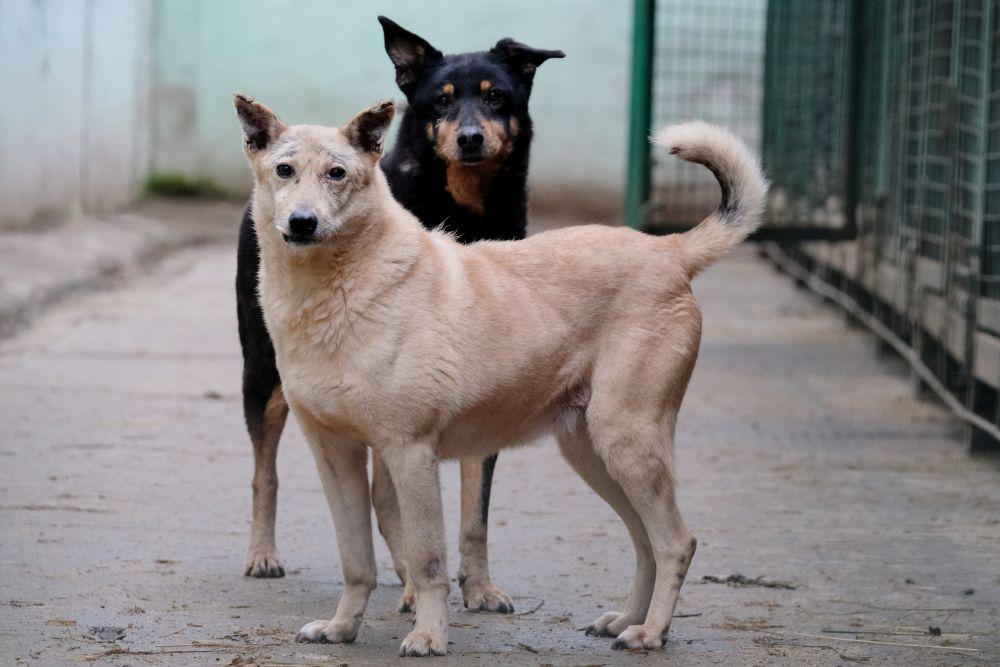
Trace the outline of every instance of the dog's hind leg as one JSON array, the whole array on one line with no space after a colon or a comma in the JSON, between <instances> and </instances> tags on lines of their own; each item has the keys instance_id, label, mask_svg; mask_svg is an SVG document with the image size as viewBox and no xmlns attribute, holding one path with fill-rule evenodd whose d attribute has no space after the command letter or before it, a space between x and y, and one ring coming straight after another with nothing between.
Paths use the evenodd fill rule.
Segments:
<instances>
[{"instance_id":1,"label":"dog's hind leg","mask_svg":"<svg viewBox=\"0 0 1000 667\"><path fill-rule=\"evenodd\" d=\"M357 636L370 595L376 585L376 570L371 525L371 503L367 473L367 448L359 442L339 437L316 424L305 415L297 413L298 420L313 452L328 504L334 521L344 580L344 590L332 620L317 620L304 625L295 638L297 642L352 643Z\"/></svg>"},{"instance_id":2,"label":"dog's hind leg","mask_svg":"<svg viewBox=\"0 0 1000 667\"><path fill-rule=\"evenodd\" d=\"M643 411L640 407L632 412L618 412L617 418L605 420L600 418L588 419L596 451L602 459L611 476L622 488L645 527L656 566L655 581L649 606L644 622L630 625L620 632L611 647L618 649L657 649L663 646L687 571L696 549L697 541L687 528L677 508L673 462L673 414L665 418L666 425L643 419Z\"/></svg>"},{"instance_id":3,"label":"dog's hind leg","mask_svg":"<svg viewBox=\"0 0 1000 667\"><path fill-rule=\"evenodd\" d=\"M497 454L483 459L463 459L460 464L461 476L461 529L459 546L461 557L458 579L462 590L465 608L475 611L488 611L508 614L514 611L512 600L505 592L492 583L489 571L487 537L487 524L492 480Z\"/></svg>"},{"instance_id":4,"label":"dog's hind leg","mask_svg":"<svg viewBox=\"0 0 1000 667\"><path fill-rule=\"evenodd\" d=\"M242 387L244 414L254 453L254 463L251 535L245 569L246 576L263 577L283 577L284 570L277 553L275 530L278 479L276 469L277 449L288 411L282 392L272 342L265 325L257 294L258 247L248 207L241 226L238 254L236 289L239 334L244 361Z\"/></svg>"},{"instance_id":5,"label":"dog's hind leg","mask_svg":"<svg viewBox=\"0 0 1000 667\"><path fill-rule=\"evenodd\" d=\"M389 471L398 495L406 541L406 570L416 592L416 615L414 628L403 641L400 650L402 656L444 655L447 651L447 598L449 590L444 539L444 529L436 449L431 443L415 443L395 444L381 448L380 453Z\"/></svg>"},{"instance_id":6,"label":"dog's hind leg","mask_svg":"<svg viewBox=\"0 0 1000 667\"><path fill-rule=\"evenodd\" d=\"M595 452L582 419L577 427L557 434L561 452L566 460L588 485L612 507L625 524L632 539L636 558L636 570L631 589L622 612L606 612L596 619L586 628L586 634L598 636L616 636L629 626L642 622L646 617L655 581L656 565L645 527L622 488L610 475L603 461Z\"/></svg>"},{"instance_id":7,"label":"dog's hind leg","mask_svg":"<svg viewBox=\"0 0 1000 667\"><path fill-rule=\"evenodd\" d=\"M373 472L372 485L372 498L379 529L389 548L394 568L405 588L399 604L399 613L413 612L415 605L415 591L411 582L406 575L405 554L405 545L402 522L397 494L387 468L377 450L373 450L372 465Z\"/></svg>"},{"instance_id":8,"label":"dog's hind leg","mask_svg":"<svg viewBox=\"0 0 1000 667\"><path fill-rule=\"evenodd\" d=\"M647 337L623 338L605 351L605 356L596 367L591 382L591 398L586 410L586 424L596 453L603 461L609 474L620 486L644 525L656 566L655 581L648 611L643 622L630 625L620 632L612 644L615 649L658 649L664 645L683 583L698 543L684 523L676 503L676 479L674 467L674 433L678 411L695 363L700 337L700 315L691 301L681 301L675 305L662 327L652 329Z\"/></svg>"}]
</instances>

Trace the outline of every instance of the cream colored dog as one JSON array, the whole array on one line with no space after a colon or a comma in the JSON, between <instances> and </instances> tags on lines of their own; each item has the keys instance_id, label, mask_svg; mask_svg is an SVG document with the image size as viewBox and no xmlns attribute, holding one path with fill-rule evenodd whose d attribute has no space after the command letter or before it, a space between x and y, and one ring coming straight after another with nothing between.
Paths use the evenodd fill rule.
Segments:
<instances>
[{"instance_id":1,"label":"cream colored dog","mask_svg":"<svg viewBox=\"0 0 1000 667\"><path fill-rule=\"evenodd\" d=\"M676 506L673 441L676 419L699 349L701 317L689 280L758 227L767 187L755 156L727 131L699 122L665 128L655 139L683 159L704 164L716 174L722 188L721 208L689 233L654 238L626 228L584 226L543 233L523 241L460 245L443 233L429 232L392 197L377 162L395 109L389 101L361 112L341 129L303 125L286 127L268 108L240 95L235 102L255 183L252 203L261 253L260 294L287 400L310 443L336 527L346 588L332 620L307 623L298 634L298 641L354 641L376 579L366 462L368 446L384 464L398 495L408 578L416 589L416 625L401 644L400 655L440 655L447 652L447 575L438 471L439 459L484 456L554 430L565 459L626 523L636 551L636 576L623 611L602 614L587 633L615 636L614 648L661 648L696 545Z\"/></svg>"}]
</instances>

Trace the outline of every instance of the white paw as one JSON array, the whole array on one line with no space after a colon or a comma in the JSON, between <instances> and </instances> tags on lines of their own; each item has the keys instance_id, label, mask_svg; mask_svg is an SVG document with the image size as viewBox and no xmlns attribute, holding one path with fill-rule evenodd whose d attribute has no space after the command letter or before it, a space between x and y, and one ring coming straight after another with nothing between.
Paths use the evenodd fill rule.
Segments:
<instances>
[{"instance_id":1,"label":"white paw","mask_svg":"<svg viewBox=\"0 0 1000 667\"><path fill-rule=\"evenodd\" d=\"M259 578L279 578L285 576L285 571L275 550L251 550L248 554L244 575Z\"/></svg>"},{"instance_id":2,"label":"white paw","mask_svg":"<svg viewBox=\"0 0 1000 667\"><path fill-rule=\"evenodd\" d=\"M662 648L665 643L666 631L662 634L652 632L642 625L633 625L628 627L622 632L621 632L612 644L612 648L616 650L629 649L634 649L657 650Z\"/></svg>"},{"instance_id":3,"label":"white paw","mask_svg":"<svg viewBox=\"0 0 1000 667\"><path fill-rule=\"evenodd\" d=\"M447 633L443 631L426 631L414 629L407 636L402 643L399 653L400 656L409 657L442 656L447 653Z\"/></svg>"},{"instance_id":4,"label":"white paw","mask_svg":"<svg viewBox=\"0 0 1000 667\"><path fill-rule=\"evenodd\" d=\"M471 611L483 611L510 614L514 612L514 606L510 597L501 589L488 580L481 582L471 582L467 580L462 584L462 589L465 607Z\"/></svg>"},{"instance_id":5,"label":"white paw","mask_svg":"<svg viewBox=\"0 0 1000 667\"><path fill-rule=\"evenodd\" d=\"M296 636L296 642L303 643L351 643L357 638L359 623L347 623L334 620L329 621L317 620L309 623L302 627Z\"/></svg>"}]
</instances>

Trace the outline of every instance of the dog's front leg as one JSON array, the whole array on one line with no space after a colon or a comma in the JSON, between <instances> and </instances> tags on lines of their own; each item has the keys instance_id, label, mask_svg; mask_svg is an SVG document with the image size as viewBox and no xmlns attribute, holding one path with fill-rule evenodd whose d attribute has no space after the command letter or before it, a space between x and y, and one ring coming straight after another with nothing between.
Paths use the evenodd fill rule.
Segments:
<instances>
[{"instance_id":1,"label":"dog's front leg","mask_svg":"<svg viewBox=\"0 0 1000 667\"><path fill-rule=\"evenodd\" d=\"M487 611L512 614L514 609L511 599L505 592L492 583L489 570L487 540L487 524L492 478L497 456L493 455L483 459L463 459L460 464L461 474L461 529L459 547L461 558L458 577L466 609L474 611Z\"/></svg>"},{"instance_id":2,"label":"dog's front leg","mask_svg":"<svg viewBox=\"0 0 1000 667\"><path fill-rule=\"evenodd\" d=\"M337 541L341 557L345 587L333 619L314 621L305 625L295 637L298 642L350 643L356 638L370 595L376 584L376 572L371 525L371 505L368 483L365 446L357 441L340 437L320 427L304 415L296 414L312 449L325 493L335 525Z\"/></svg>"},{"instance_id":3,"label":"dog's front leg","mask_svg":"<svg viewBox=\"0 0 1000 667\"><path fill-rule=\"evenodd\" d=\"M447 596L449 592L445 551L443 519L438 471L438 459L433 447L427 443L393 444L382 448L379 452L387 466L398 496L406 542L406 564L407 576L416 592L416 616L414 628L403 641L400 650L402 656L444 655L447 651Z\"/></svg>"}]
</instances>

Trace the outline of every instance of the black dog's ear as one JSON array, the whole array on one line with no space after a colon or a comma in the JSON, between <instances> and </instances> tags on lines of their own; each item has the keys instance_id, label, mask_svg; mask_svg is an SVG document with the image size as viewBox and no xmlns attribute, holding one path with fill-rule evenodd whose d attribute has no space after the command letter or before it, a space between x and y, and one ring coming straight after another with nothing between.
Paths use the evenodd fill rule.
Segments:
<instances>
[{"instance_id":1,"label":"black dog's ear","mask_svg":"<svg viewBox=\"0 0 1000 667\"><path fill-rule=\"evenodd\" d=\"M395 107L392 101L388 100L364 110L353 117L341 130L353 147L363 152L373 154L377 156L381 154L384 140L394 115Z\"/></svg>"},{"instance_id":2,"label":"black dog's ear","mask_svg":"<svg viewBox=\"0 0 1000 667\"><path fill-rule=\"evenodd\" d=\"M536 49L517 42L511 38L504 38L497 42L491 51L499 55L509 64L524 78L528 81L532 80L537 67L550 58L565 58L565 53L560 50L550 50Z\"/></svg>"},{"instance_id":3,"label":"black dog's ear","mask_svg":"<svg viewBox=\"0 0 1000 667\"><path fill-rule=\"evenodd\" d=\"M396 82L400 89L407 94L412 90L412 86L419 79L427 65L442 58L442 53L435 48L422 38L408 31L384 16L379 16L378 19L383 28L385 49L396 70Z\"/></svg>"},{"instance_id":4,"label":"black dog's ear","mask_svg":"<svg viewBox=\"0 0 1000 667\"><path fill-rule=\"evenodd\" d=\"M270 109L249 97L241 94L235 94L234 105L244 133L245 145L248 152L264 150L276 139L286 127Z\"/></svg>"}]
</instances>

